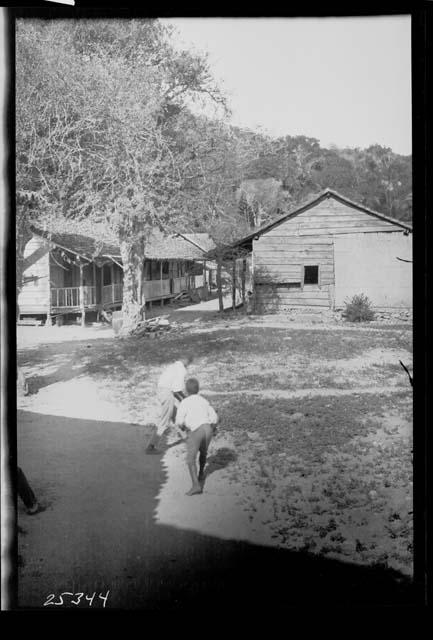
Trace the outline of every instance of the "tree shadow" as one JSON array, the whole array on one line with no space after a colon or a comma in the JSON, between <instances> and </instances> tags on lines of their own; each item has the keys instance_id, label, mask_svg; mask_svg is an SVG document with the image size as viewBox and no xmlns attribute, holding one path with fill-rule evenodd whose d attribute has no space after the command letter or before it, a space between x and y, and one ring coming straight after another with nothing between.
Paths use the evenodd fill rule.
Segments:
<instances>
[{"instance_id":1,"label":"tree shadow","mask_svg":"<svg viewBox=\"0 0 433 640\"><path fill-rule=\"evenodd\" d=\"M61 366L53 373L46 375L29 375L26 379L28 386L28 395L36 395L41 388L60 382L65 382L73 379L84 373L86 369L85 365L81 365L73 369L67 364Z\"/></svg>"},{"instance_id":2,"label":"tree shadow","mask_svg":"<svg viewBox=\"0 0 433 640\"><path fill-rule=\"evenodd\" d=\"M18 455L29 474L38 497L50 504L49 509L29 519L18 508L18 521L25 517L26 539L18 544L23 566L18 567L18 609L41 609L49 593L82 592L88 595L110 592L106 608L123 609L197 611L198 607L220 606L227 610L256 607L263 613L302 604L373 605L411 605L422 602L422 592L405 576L386 567L366 567L314 555L306 551L292 551L209 535L196 530L181 528L158 521L157 512L161 487L166 483L167 475L160 456L145 456L144 451L150 435L137 425L73 419L21 411L18 417ZM77 608L65 597L64 608ZM90 608L84 598L79 607ZM225 452L225 460L233 458Z\"/></svg>"}]
</instances>

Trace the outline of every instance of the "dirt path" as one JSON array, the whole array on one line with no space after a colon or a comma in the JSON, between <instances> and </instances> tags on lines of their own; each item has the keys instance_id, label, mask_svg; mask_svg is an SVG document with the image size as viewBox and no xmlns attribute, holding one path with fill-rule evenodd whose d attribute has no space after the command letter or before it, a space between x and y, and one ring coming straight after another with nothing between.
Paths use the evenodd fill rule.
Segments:
<instances>
[{"instance_id":1,"label":"dirt path","mask_svg":"<svg viewBox=\"0 0 433 640\"><path fill-rule=\"evenodd\" d=\"M201 533L196 527L201 505L207 498L221 507L213 516L214 525L223 512L221 506L236 505L236 496L219 497L208 478L209 497L201 496L188 502L178 478L172 476L168 487L166 471L159 456L143 456L148 434L142 428L124 423L110 423L20 412L18 438L21 464L46 510L34 516L27 516L19 504L19 551L22 563L19 580L20 607L42 608L52 593L51 602L60 602L59 595L65 592L84 595L63 595L63 605L47 605L46 609L59 610L60 606L90 608L89 599L96 593L92 608L101 608L108 591L106 607L128 609L191 609L218 602L224 609L257 606L263 611L306 602L409 603L414 596L407 582L387 571L356 566L326 559L242 541L242 530L233 539L221 539L209 520ZM177 518L167 501L167 492L173 506L173 482L177 484ZM172 446L166 456L179 455ZM226 522L232 512L230 508L226 514Z\"/></svg>"}]
</instances>

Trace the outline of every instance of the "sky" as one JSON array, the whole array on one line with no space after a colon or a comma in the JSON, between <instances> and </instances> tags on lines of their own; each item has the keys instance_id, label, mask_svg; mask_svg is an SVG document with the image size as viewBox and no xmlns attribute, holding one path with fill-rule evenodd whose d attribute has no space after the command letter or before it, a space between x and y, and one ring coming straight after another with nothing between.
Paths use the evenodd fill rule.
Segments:
<instances>
[{"instance_id":1,"label":"sky","mask_svg":"<svg viewBox=\"0 0 433 640\"><path fill-rule=\"evenodd\" d=\"M166 20L178 29L177 46L208 52L211 71L228 97L232 112L232 124L253 129L260 129L272 135L302 135L317 138L322 146L355 147L363 148L376 143L392 148L394 152L405 155L411 154L411 25L409 16L386 16L382 17L336 18L223 19L199 18Z\"/></svg>"}]
</instances>

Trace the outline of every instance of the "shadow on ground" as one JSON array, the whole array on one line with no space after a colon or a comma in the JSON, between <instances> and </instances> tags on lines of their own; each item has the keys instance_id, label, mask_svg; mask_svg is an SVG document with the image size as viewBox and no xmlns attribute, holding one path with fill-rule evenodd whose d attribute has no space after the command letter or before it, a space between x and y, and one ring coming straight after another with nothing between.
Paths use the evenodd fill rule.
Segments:
<instances>
[{"instance_id":1,"label":"shadow on ground","mask_svg":"<svg viewBox=\"0 0 433 640\"><path fill-rule=\"evenodd\" d=\"M276 549L233 540L226 540L157 523L154 516L159 491L166 478L159 456L147 456L143 453L151 434L138 425L72 419L20 411L18 417L18 462L24 467L38 499L49 506L44 512L32 517L26 516L22 504L18 506L20 566L18 588L19 608L43 608L49 594L82 592L90 597L93 592L104 594L109 590L106 608L195 610L201 606L223 606L224 610L242 607L259 607L261 612L298 604L392 604L407 605L415 603L415 592L411 582L397 572L384 568L366 568L314 556L310 554ZM89 608L89 602L83 599L77 606L70 603L71 596L64 596L64 607ZM103 606L97 599L94 608Z\"/></svg>"},{"instance_id":2,"label":"shadow on ground","mask_svg":"<svg viewBox=\"0 0 433 640\"><path fill-rule=\"evenodd\" d=\"M213 454L207 458L206 474L206 478L216 471L222 470L230 464L236 461L238 457L235 451L227 447L221 447Z\"/></svg>"},{"instance_id":3,"label":"shadow on ground","mask_svg":"<svg viewBox=\"0 0 433 640\"><path fill-rule=\"evenodd\" d=\"M367 333L355 335L353 331L343 331L333 332L326 329L315 331L313 336L308 331L284 328L265 331L260 327L244 327L242 313L238 318L240 331L233 331L233 321L226 322L222 313L217 321L214 313L205 314L212 322L207 323L197 322L198 331L191 330L191 324L186 323L178 329L166 332L158 339L150 339L143 336L122 339L111 337L98 339L68 340L18 350L18 365L27 368L27 379L31 393L36 393L39 389L57 382L70 380L81 375L89 375L97 381L110 379L114 384L118 381L131 380L134 384L151 374L150 367L165 365L183 356L186 352L195 354L196 360L207 359L223 363L226 367L236 369L237 385L240 374L236 368L239 361L243 362L254 353L255 365L266 371L265 365L271 360L284 371L286 355L295 356L307 366L310 362L338 358L344 359L362 354L365 350L377 348L409 349L410 345L400 336L390 335L385 339L381 333L371 335ZM265 379L252 381L245 378L244 383L267 383ZM290 339L290 345L284 350L284 339ZM298 384L307 383L301 380ZM386 374L390 373L387 367Z\"/></svg>"}]
</instances>

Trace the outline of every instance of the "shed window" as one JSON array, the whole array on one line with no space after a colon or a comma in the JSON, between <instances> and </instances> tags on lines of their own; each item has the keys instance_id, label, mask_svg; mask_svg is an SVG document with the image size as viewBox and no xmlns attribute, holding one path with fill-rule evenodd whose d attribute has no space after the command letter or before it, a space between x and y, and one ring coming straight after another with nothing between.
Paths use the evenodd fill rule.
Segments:
<instances>
[{"instance_id":1,"label":"shed window","mask_svg":"<svg viewBox=\"0 0 433 640\"><path fill-rule=\"evenodd\" d=\"M318 265L313 265L315 266L304 266L304 284L318 284L319 282L319 269Z\"/></svg>"}]
</instances>

